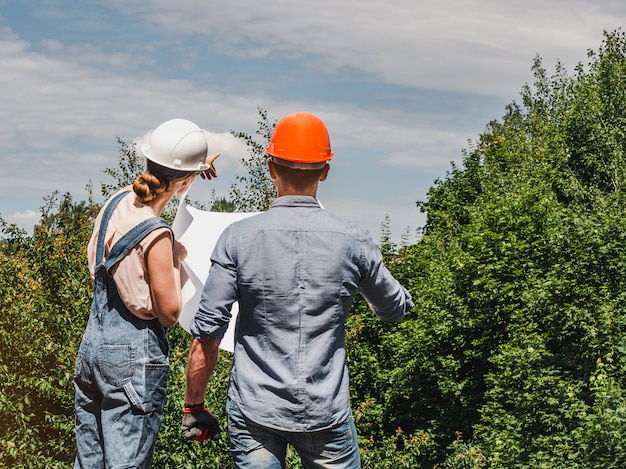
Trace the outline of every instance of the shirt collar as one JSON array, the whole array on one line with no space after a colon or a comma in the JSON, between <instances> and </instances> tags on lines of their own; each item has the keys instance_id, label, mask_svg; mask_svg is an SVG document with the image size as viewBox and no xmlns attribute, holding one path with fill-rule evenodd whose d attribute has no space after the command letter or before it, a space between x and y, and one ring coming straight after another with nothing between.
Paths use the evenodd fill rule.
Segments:
<instances>
[{"instance_id":1,"label":"shirt collar","mask_svg":"<svg viewBox=\"0 0 626 469\"><path fill-rule=\"evenodd\" d=\"M270 208L279 207L304 207L321 208L319 201L315 198L311 196L299 195L293 195L289 196L284 196L276 198L272 203Z\"/></svg>"}]
</instances>

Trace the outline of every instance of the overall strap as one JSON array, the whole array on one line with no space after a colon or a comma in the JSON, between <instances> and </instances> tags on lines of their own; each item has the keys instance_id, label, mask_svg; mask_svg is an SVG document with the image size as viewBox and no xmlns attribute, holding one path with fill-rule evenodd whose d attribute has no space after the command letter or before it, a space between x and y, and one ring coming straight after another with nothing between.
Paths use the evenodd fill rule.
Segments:
<instances>
[{"instance_id":1,"label":"overall strap","mask_svg":"<svg viewBox=\"0 0 626 469\"><path fill-rule=\"evenodd\" d=\"M105 264L107 271L129 252L139 242L148 234L152 231L161 227L165 227L169 229L171 233L171 238L173 242L174 236L169 225L164 219L155 216L155 217L147 219L141 222L126 233L114 244L110 251Z\"/></svg>"},{"instance_id":2,"label":"overall strap","mask_svg":"<svg viewBox=\"0 0 626 469\"><path fill-rule=\"evenodd\" d=\"M115 209L123 197L127 195L130 191L122 191L112 199L104 210L101 220L98 234L95 261L96 271L102 263L103 265L104 251L104 246L107 227L111 217Z\"/></svg>"}]
</instances>

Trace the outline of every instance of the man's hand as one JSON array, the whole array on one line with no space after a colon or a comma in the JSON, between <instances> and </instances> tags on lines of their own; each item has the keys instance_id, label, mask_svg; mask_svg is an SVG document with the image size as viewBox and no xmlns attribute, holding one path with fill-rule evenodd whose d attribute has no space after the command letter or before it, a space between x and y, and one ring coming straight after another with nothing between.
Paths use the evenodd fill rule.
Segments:
<instances>
[{"instance_id":1,"label":"man's hand","mask_svg":"<svg viewBox=\"0 0 626 469\"><path fill-rule=\"evenodd\" d=\"M185 404L181 428L183 436L188 439L198 441L204 441L210 439L215 439L219 438L219 424L216 418L208 411L203 403L192 405Z\"/></svg>"}]
</instances>

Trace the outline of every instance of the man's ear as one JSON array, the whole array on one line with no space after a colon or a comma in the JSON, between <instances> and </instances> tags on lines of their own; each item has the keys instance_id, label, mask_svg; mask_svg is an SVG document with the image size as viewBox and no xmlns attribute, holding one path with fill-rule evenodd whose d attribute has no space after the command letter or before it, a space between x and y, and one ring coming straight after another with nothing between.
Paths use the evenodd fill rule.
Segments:
<instances>
[{"instance_id":1,"label":"man's ear","mask_svg":"<svg viewBox=\"0 0 626 469\"><path fill-rule=\"evenodd\" d=\"M276 172L274 164L272 160L270 159L268 159L267 163L268 165L269 173L272 180L276 180Z\"/></svg>"},{"instance_id":2,"label":"man's ear","mask_svg":"<svg viewBox=\"0 0 626 469\"><path fill-rule=\"evenodd\" d=\"M327 163L324 167L319 179L320 183L321 181L325 181L328 175L329 169L330 169L330 165Z\"/></svg>"}]
</instances>

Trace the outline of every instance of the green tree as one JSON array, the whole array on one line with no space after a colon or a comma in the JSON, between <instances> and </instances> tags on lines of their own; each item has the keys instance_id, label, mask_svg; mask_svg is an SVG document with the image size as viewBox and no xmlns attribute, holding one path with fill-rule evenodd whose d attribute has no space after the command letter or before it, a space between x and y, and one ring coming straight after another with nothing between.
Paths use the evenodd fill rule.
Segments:
<instances>
[{"instance_id":1,"label":"green tree","mask_svg":"<svg viewBox=\"0 0 626 469\"><path fill-rule=\"evenodd\" d=\"M624 364L624 290L626 278L623 201L626 103L626 40L622 31L608 32L598 52L590 52L588 66L578 66L570 77L559 63L550 77L538 57L534 62L535 83L522 88L521 103L510 103L501 121L493 121L463 157L463 162L430 189L427 201L417 204L428 214L423 239L403 256L404 272L412 272L411 288L418 301L417 314L386 339L396 345L395 368L376 370L376 376L388 376L390 391L379 412L407 433L425 432L433 442L418 464L428 468L470 443L493 468L622 467L626 455L617 435L624 430L623 407Z\"/></svg>"}]
</instances>

